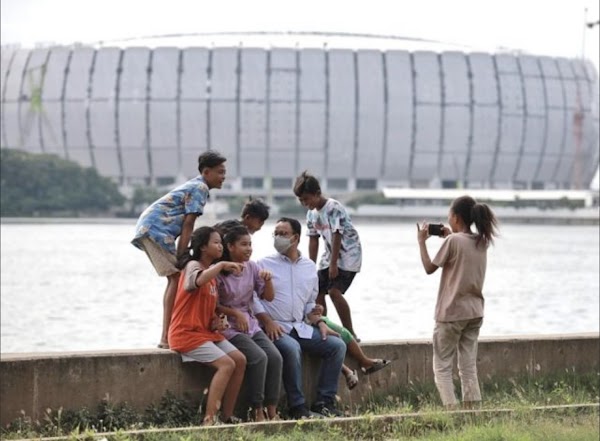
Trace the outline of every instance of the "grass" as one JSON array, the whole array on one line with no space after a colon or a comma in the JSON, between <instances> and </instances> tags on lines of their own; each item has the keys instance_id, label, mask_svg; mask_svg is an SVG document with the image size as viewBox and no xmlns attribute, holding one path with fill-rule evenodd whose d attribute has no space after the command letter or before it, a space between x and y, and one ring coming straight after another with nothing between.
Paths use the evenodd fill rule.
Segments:
<instances>
[{"instance_id":1,"label":"grass","mask_svg":"<svg viewBox=\"0 0 600 441\"><path fill-rule=\"evenodd\" d=\"M334 421L302 421L279 425L262 425L224 426L199 430L190 428L200 423L196 403L167 394L160 402L150 407L142 414L134 411L125 403L113 403L107 399L102 401L94 411L86 408L70 411L48 409L41 420L35 421L25 415L1 430L1 439L35 438L59 436L68 439L91 439L103 432L113 432L106 438L115 441L134 439L138 440L209 441L234 440L246 441L271 440L326 441L347 440L498 440L541 441L598 439L599 425L598 407L579 407L555 409L546 411L534 410L536 406L564 405L599 402L599 377L598 373L577 375L572 371L559 376L498 380L488 379L482 386L483 401L480 413L455 413L443 412L434 384L411 384L397 389L384 396L371 397L366 403L348 409L349 413L356 417ZM491 409L510 409L510 412L495 411ZM184 428L173 432L165 428Z\"/></svg>"}]
</instances>

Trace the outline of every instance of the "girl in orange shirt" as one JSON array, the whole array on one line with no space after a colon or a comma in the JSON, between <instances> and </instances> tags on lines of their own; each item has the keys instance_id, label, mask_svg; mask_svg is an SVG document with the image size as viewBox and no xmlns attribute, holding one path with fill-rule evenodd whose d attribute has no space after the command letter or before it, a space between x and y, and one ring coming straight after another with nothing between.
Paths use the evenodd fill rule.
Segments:
<instances>
[{"instance_id":1,"label":"girl in orange shirt","mask_svg":"<svg viewBox=\"0 0 600 441\"><path fill-rule=\"evenodd\" d=\"M223 402L221 420L227 423L235 423L239 421L233 414L246 366L246 357L219 332L229 326L215 312L218 296L216 277L223 269L237 275L243 270L243 264L233 262L223 261L213 265L213 262L222 256L223 249L220 235L214 228L205 226L197 229L193 232L188 253L180 257L178 265L183 271L179 281L168 336L171 349L181 353L183 362L194 361L206 364L216 369L209 387L203 426L217 423L216 415Z\"/></svg>"}]
</instances>

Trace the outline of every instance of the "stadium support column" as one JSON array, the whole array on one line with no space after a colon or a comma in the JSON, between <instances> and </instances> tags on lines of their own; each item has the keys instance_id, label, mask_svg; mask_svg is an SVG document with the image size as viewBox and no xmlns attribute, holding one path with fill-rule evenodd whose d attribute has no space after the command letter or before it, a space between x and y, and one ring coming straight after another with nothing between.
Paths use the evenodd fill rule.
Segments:
<instances>
[{"instance_id":1,"label":"stadium support column","mask_svg":"<svg viewBox=\"0 0 600 441\"><path fill-rule=\"evenodd\" d=\"M63 82L61 87L60 104L61 137L63 147L64 151L65 159L69 160L69 153L67 145L66 113L66 107L65 103L66 97L67 83L69 75L71 62L73 54L73 50L69 50L68 57L64 69Z\"/></svg>"},{"instance_id":2,"label":"stadium support column","mask_svg":"<svg viewBox=\"0 0 600 441\"><path fill-rule=\"evenodd\" d=\"M119 185L121 186L125 185L124 167L123 164L121 144L121 136L119 122L120 105L121 85L121 81L123 66L124 51L120 49L119 54L117 72L115 84L115 96L114 98L115 102L114 125L114 137L118 161L119 163Z\"/></svg>"},{"instance_id":3,"label":"stadium support column","mask_svg":"<svg viewBox=\"0 0 600 441\"><path fill-rule=\"evenodd\" d=\"M91 64L89 69L87 86L86 90L85 111L85 115L86 127L85 134L88 145L88 150L90 157L90 162L93 168L97 169L97 165L95 155L95 146L93 140L91 128L91 105L93 94L93 79L98 51L94 49L92 56ZM65 123L65 150L67 148L66 125Z\"/></svg>"},{"instance_id":4,"label":"stadium support column","mask_svg":"<svg viewBox=\"0 0 600 441\"><path fill-rule=\"evenodd\" d=\"M7 138L6 132L5 111L6 95L8 79L17 51L14 51L11 55L6 72L5 76L3 79L3 85L1 99L0 123L2 139L2 144L6 147L10 147Z\"/></svg>"},{"instance_id":5,"label":"stadium support column","mask_svg":"<svg viewBox=\"0 0 600 441\"><path fill-rule=\"evenodd\" d=\"M271 49L269 48L266 53L266 78L265 101L265 130L264 134L266 155L266 160L265 169L266 173L264 183L265 189L267 193L267 202L271 207L273 204L273 185L272 178L273 174L271 168L272 161L270 157L271 153L270 131L271 123L270 125L271 113L271 75L272 71L271 66Z\"/></svg>"},{"instance_id":6,"label":"stadium support column","mask_svg":"<svg viewBox=\"0 0 600 441\"><path fill-rule=\"evenodd\" d=\"M182 108L181 104L182 96L182 87L183 63L184 51L179 48L178 55L177 77L176 96L176 137L177 159L177 167L176 182L181 183L185 182L185 175L183 169L182 140L182 133L181 135L182 127L181 118Z\"/></svg>"}]
</instances>

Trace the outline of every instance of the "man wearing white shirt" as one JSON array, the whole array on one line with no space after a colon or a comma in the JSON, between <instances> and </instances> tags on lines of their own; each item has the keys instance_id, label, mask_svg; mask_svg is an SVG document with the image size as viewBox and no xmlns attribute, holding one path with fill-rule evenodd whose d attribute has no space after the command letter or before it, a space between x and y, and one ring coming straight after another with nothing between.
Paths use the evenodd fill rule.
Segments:
<instances>
[{"instance_id":1,"label":"man wearing white shirt","mask_svg":"<svg viewBox=\"0 0 600 441\"><path fill-rule=\"evenodd\" d=\"M319 320L314 326L308 323L307 316L313 310L318 292L318 278L315 264L309 258L302 256L298 249L301 232L301 224L295 219L285 217L278 220L274 233L274 246L278 252L257 262L260 267L271 271L275 295L272 302L264 302L255 298L255 314L283 357L283 381L287 396L290 416L297 419L313 416L307 407L302 389L302 351L322 358L317 389L317 398L310 410L324 416L341 416L342 414L335 406L339 377L346 353L346 345L340 338L322 333L319 328Z\"/></svg>"}]
</instances>

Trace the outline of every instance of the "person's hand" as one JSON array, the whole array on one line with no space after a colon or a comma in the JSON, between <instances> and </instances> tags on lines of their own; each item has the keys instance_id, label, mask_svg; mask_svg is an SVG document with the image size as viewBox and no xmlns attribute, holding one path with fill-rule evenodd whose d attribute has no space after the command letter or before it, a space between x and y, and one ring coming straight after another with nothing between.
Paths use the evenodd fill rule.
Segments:
<instances>
[{"instance_id":1,"label":"person's hand","mask_svg":"<svg viewBox=\"0 0 600 441\"><path fill-rule=\"evenodd\" d=\"M417 228L417 238L419 243L425 243L425 242L430 236L428 232L428 223L424 221L420 227L418 223L416 224Z\"/></svg>"},{"instance_id":2,"label":"person's hand","mask_svg":"<svg viewBox=\"0 0 600 441\"><path fill-rule=\"evenodd\" d=\"M323 315L319 312L316 312L314 308L311 312L306 315L306 317L309 323L312 324L316 324L318 320L320 320L322 316Z\"/></svg>"},{"instance_id":3,"label":"person's hand","mask_svg":"<svg viewBox=\"0 0 600 441\"><path fill-rule=\"evenodd\" d=\"M326 323L324 321L320 321L318 325L322 340L326 340L328 335L330 335L338 337L340 336L340 334L328 327Z\"/></svg>"},{"instance_id":4,"label":"person's hand","mask_svg":"<svg viewBox=\"0 0 600 441\"><path fill-rule=\"evenodd\" d=\"M240 311L236 311L235 318L236 322L236 326L238 330L244 333L247 333L249 328L249 322L245 314Z\"/></svg>"},{"instance_id":5,"label":"person's hand","mask_svg":"<svg viewBox=\"0 0 600 441\"><path fill-rule=\"evenodd\" d=\"M323 305L317 304L316 304L314 308L311 310L311 314L316 314L320 316L323 315L324 309Z\"/></svg>"},{"instance_id":6,"label":"person's hand","mask_svg":"<svg viewBox=\"0 0 600 441\"><path fill-rule=\"evenodd\" d=\"M259 271L259 277L266 282L266 281L270 281L272 278L272 273L269 271L264 269Z\"/></svg>"},{"instance_id":7,"label":"person's hand","mask_svg":"<svg viewBox=\"0 0 600 441\"><path fill-rule=\"evenodd\" d=\"M330 281L331 280L336 279L339 273L339 271L337 265L338 264L334 264L330 263L328 272Z\"/></svg>"},{"instance_id":8,"label":"person's hand","mask_svg":"<svg viewBox=\"0 0 600 441\"><path fill-rule=\"evenodd\" d=\"M273 320L271 320L264 324L264 331L266 334L272 341L277 340L284 334L283 328Z\"/></svg>"},{"instance_id":9,"label":"person's hand","mask_svg":"<svg viewBox=\"0 0 600 441\"><path fill-rule=\"evenodd\" d=\"M443 226L442 231L442 235L441 237L445 238L451 234L452 232L452 231L449 227Z\"/></svg>"},{"instance_id":10,"label":"person's hand","mask_svg":"<svg viewBox=\"0 0 600 441\"><path fill-rule=\"evenodd\" d=\"M220 263L222 267L221 269L231 273L235 275L240 275L244 268L244 263L231 262L229 261L221 261Z\"/></svg>"}]
</instances>

